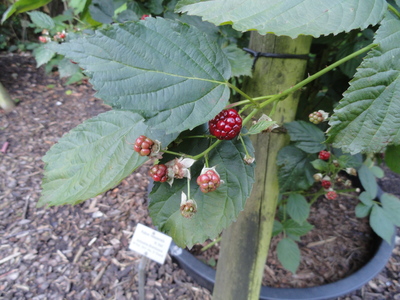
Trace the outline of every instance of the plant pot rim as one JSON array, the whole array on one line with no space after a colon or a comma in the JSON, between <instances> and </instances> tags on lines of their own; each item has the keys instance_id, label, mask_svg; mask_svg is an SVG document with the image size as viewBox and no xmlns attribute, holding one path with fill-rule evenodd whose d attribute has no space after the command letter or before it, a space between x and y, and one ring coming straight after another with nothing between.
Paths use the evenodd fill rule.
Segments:
<instances>
[{"instance_id":1,"label":"plant pot rim","mask_svg":"<svg viewBox=\"0 0 400 300\"><path fill-rule=\"evenodd\" d=\"M281 300L285 299L289 300L293 299L298 300L320 300L336 298L347 294L360 288L376 276L383 269L390 258L395 244L395 233L392 237L392 242L389 244L377 236L378 247L372 258L362 267L354 273L345 278L332 283L319 286L303 288L278 288L262 286L260 293L260 300ZM172 243L169 252L172 258L176 260L181 267L200 285L212 291L214 286L216 271L211 267L196 258L188 251L177 246L176 244ZM383 192L379 186L377 198L380 198Z\"/></svg>"},{"instance_id":2,"label":"plant pot rim","mask_svg":"<svg viewBox=\"0 0 400 300\"><path fill-rule=\"evenodd\" d=\"M260 299L265 300L280 300L284 299L309 300L318 300L334 298L345 295L363 286L377 275L385 266L391 256L394 245L394 235L390 246L386 241L379 238L380 243L378 248L374 255L364 266L354 273L345 278L335 282L319 286L304 288L278 288L262 286L260 293ZM188 251L177 246L176 244L172 243L169 252L171 256L186 272L190 276L200 285L212 291L215 281L216 271L211 267L196 258Z\"/></svg>"}]
</instances>

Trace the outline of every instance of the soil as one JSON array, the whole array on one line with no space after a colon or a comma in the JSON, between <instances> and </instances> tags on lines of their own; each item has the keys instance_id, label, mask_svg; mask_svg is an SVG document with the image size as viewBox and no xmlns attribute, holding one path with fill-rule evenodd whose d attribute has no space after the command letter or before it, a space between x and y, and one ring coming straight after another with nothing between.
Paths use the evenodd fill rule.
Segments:
<instances>
[{"instance_id":1,"label":"soil","mask_svg":"<svg viewBox=\"0 0 400 300\"><path fill-rule=\"evenodd\" d=\"M120 185L105 193L78 205L47 208L37 208L36 204L40 196L43 165L41 158L52 145L65 133L85 120L110 109L94 96L94 92L88 84L65 86L56 74L46 75L42 68L36 69L34 59L28 54L0 54L0 80L13 98L19 101L17 108L8 114L0 111L0 215L0 299L138 299L138 267L141 257L127 247L138 222L153 227L147 212L148 165L145 165L122 181ZM300 242L304 245L302 255L311 254L312 259L303 258L301 267L296 277L283 270L277 261L273 250L266 268L270 277L268 284L275 282L284 285L291 283L300 286L309 285L311 276L324 283L330 275L337 275L332 266L335 261L345 273L357 268L357 260L361 261L370 254L359 251L362 244L354 243L347 254L343 254L341 246L346 244L356 236L367 240L371 234L355 225L357 220L351 212L352 202L327 202L319 200L314 207L318 212L311 215L323 216L321 223L315 227L330 228L331 232L324 236L315 233ZM211 299L211 292L197 284L167 256L166 262L162 265L151 261L147 266L145 287L147 299ZM398 236L392 257L384 270L360 290L339 299L400 299L400 239ZM400 196L400 176L387 172L381 183L383 189ZM305 269L315 260L319 260L324 267ZM339 213L346 216L345 222L335 220ZM336 225L344 222L344 229L340 233ZM323 258L323 253L332 259Z\"/></svg>"}]
</instances>

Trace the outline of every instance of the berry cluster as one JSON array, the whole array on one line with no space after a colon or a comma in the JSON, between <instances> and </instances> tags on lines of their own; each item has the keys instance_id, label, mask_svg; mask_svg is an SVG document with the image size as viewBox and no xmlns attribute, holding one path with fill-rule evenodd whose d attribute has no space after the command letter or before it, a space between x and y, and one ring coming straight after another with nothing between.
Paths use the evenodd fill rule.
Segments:
<instances>
[{"instance_id":1,"label":"berry cluster","mask_svg":"<svg viewBox=\"0 0 400 300\"><path fill-rule=\"evenodd\" d=\"M159 182L166 182L168 179L168 169L166 165L162 164L159 164L155 165L150 169L149 174L153 179L154 181Z\"/></svg>"},{"instance_id":2,"label":"berry cluster","mask_svg":"<svg viewBox=\"0 0 400 300\"><path fill-rule=\"evenodd\" d=\"M142 156L148 156L151 154L152 146L154 145L154 141L153 141L145 136L143 134L136 139L134 146L134 150L140 154Z\"/></svg>"},{"instance_id":3,"label":"berry cluster","mask_svg":"<svg viewBox=\"0 0 400 300\"><path fill-rule=\"evenodd\" d=\"M201 174L197 179L197 183L200 187L200 190L204 193L206 193L214 191L220 186L221 182L220 177L218 173L212 169L208 169L205 173Z\"/></svg>"},{"instance_id":4,"label":"berry cluster","mask_svg":"<svg viewBox=\"0 0 400 300\"><path fill-rule=\"evenodd\" d=\"M48 30L44 29L42 32L42 36L39 36L39 41L42 43L47 43L51 41L52 39L57 42L64 42L67 35L68 34L64 31L60 32L56 32L58 33L52 37L54 38L50 38Z\"/></svg>"},{"instance_id":5,"label":"berry cluster","mask_svg":"<svg viewBox=\"0 0 400 300\"><path fill-rule=\"evenodd\" d=\"M234 138L239 134L242 127L242 119L238 113L233 109L228 109L222 111L213 119L209 121L209 128L210 134L221 140L230 140Z\"/></svg>"},{"instance_id":6,"label":"berry cluster","mask_svg":"<svg viewBox=\"0 0 400 300\"><path fill-rule=\"evenodd\" d=\"M320 151L318 156L319 158L319 159L323 160L327 161L325 160L329 160L330 156L330 152L323 150L321 151Z\"/></svg>"},{"instance_id":7,"label":"berry cluster","mask_svg":"<svg viewBox=\"0 0 400 300\"><path fill-rule=\"evenodd\" d=\"M309 121L314 124L318 124L324 121L328 118L328 113L325 112L321 110L320 110L309 114Z\"/></svg>"}]
</instances>

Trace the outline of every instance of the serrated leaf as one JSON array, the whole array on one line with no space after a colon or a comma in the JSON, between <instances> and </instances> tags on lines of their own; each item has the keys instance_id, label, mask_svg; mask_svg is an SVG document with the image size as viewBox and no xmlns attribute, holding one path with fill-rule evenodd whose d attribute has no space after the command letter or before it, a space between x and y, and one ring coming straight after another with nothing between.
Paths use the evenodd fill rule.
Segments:
<instances>
[{"instance_id":1,"label":"serrated leaf","mask_svg":"<svg viewBox=\"0 0 400 300\"><path fill-rule=\"evenodd\" d=\"M380 0L345 0L335 1L323 0L319 1L317 6L313 0L296 0L288 1L272 0L268 1L258 0L215 0L213 1L203 1L196 3L192 1L180 1L177 7L178 12L186 12L190 15L196 15L200 16L205 20L213 23L217 25L232 24L233 28L239 31L257 30L261 34L273 33L277 35L286 35L294 38L300 35L311 35L315 37L322 35L337 34L343 31L349 31L356 28L364 29L370 25L377 24L381 19L387 7L386 1Z\"/></svg>"},{"instance_id":2,"label":"serrated leaf","mask_svg":"<svg viewBox=\"0 0 400 300\"><path fill-rule=\"evenodd\" d=\"M101 98L108 104L117 109L129 110L140 114L146 119L148 124L154 128L163 129L170 133L191 129L211 119L221 111L228 102L230 93L226 83L231 74L229 62L219 46L215 41L194 27L176 21L159 18L148 18L144 21L112 25L106 29L97 31L92 35L81 37L53 48L81 65L91 76L91 82L97 91L97 97Z\"/></svg>"},{"instance_id":3,"label":"serrated leaf","mask_svg":"<svg viewBox=\"0 0 400 300\"><path fill-rule=\"evenodd\" d=\"M326 147L323 143L325 142L325 136L323 131L322 131L316 126L310 123L302 121L295 121L285 124L285 129L286 127L288 131L290 136L291 141L295 141L295 146L308 153L317 153L321 151L326 149Z\"/></svg>"},{"instance_id":4,"label":"serrated leaf","mask_svg":"<svg viewBox=\"0 0 400 300\"><path fill-rule=\"evenodd\" d=\"M292 273L296 273L297 269L300 264L300 251L297 244L292 240L288 238L284 238L279 241L277 245L277 250L276 248L278 258L284 268L292 272Z\"/></svg>"},{"instance_id":5,"label":"serrated leaf","mask_svg":"<svg viewBox=\"0 0 400 300\"><path fill-rule=\"evenodd\" d=\"M309 155L301 150L294 146L286 146L279 151L277 159L277 165L279 166L278 175L279 183L281 192L292 190L305 190L309 188L314 182L313 173L314 175L314 169L311 163L311 159Z\"/></svg>"},{"instance_id":6,"label":"serrated leaf","mask_svg":"<svg viewBox=\"0 0 400 300\"><path fill-rule=\"evenodd\" d=\"M19 0L14 3L10 6L8 8L4 13L1 20L1 24L3 24L5 20L7 20L11 15L33 10L45 5L51 1L52 0L34 0L36 1L28 0Z\"/></svg>"},{"instance_id":7,"label":"serrated leaf","mask_svg":"<svg viewBox=\"0 0 400 300\"><path fill-rule=\"evenodd\" d=\"M382 152L388 145L400 143L400 120L398 116L400 112L400 71L400 61L395 58L400 56L400 48L397 42L400 38L400 20L388 12L376 33L374 41L378 46L372 49L364 59L343 98L335 109L329 123L331 127L328 132L329 137L328 142L333 143L333 145L353 154L360 152Z\"/></svg>"},{"instance_id":8,"label":"serrated leaf","mask_svg":"<svg viewBox=\"0 0 400 300\"><path fill-rule=\"evenodd\" d=\"M252 74L252 68L253 60L248 53L247 53L241 49L240 49L234 44L232 44L222 49L225 54L227 57L230 63L232 71L232 76L237 76L235 77L244 76L251 76Z\"/></svg>"},{"instance_id":9,"label":"serrated leaf","mask_svg":"<svg viewBox=\"0 0 400 300\"><path fill-rule=\"evenodd\" d=\"M358 203L355 208L355 213L356 217L361 218L363 218L369 215L372 208L372 206L368 206L363 203Z\"/></svg>"},{"instance_id":10,"label":"serrated leaf","mask_svg":"<svg viewBox=\"0 0 400 300\"><path fill-rule=\"evenodd\" d=\"M359 195L359 200L364 204L369 207L373 205L374 202L373 201L374 198L369 194L370 193L365 191L363 192Z\"/></svg>"},{"instance_id":11,"label":"serrated leaf","mask_svg":"<svg viewBox=\"0 0 400 300\"><path fill-rule=\"evenodd\" d=\"M189 219L183 217L180 212L181 192L187 193L187 179L175 180L171 188L168 184L155 184L150 196L149 213L154 223L159 229L172 237L177 245L191 247L196 243L203 243L207 238L214 239L225 228L237 219L239 213L244 207L245 202L250 193L254 179L254 164L249 165L242 163L245 152L240 141L236 140L222 142L219 146L210 152L208 156L210 166L216 166L216 170L224 182L216 191L205 193L201 192L196 182L197 177L204 165L203 161L196 162L191 168L192 179L190 185L190 194L197 204L197 211L193 217ZM204 139L189 139L179 145L180 150L192 155L197 154L208 147L208 142ZM244 140L252 156L254 150L248 137L244 136Z\"/></svg>"},{"instance_id":12,"label":"serrated leaf","mask_svg":"<svg viewBox=\"0 0 400 300\"><path fill-rule=\"evenodd\" d=\"M53 51L45 47L45 45L40 45L40 46L34 49L33 54L35 58L37 66L38 67L49 62L54 56L56 53Z\"/></svg>"},{"instance_id":13,"label":"serrated leaf","mask_svg":"<svg viewBox=\"0 0 400 300\"><path fill-rule=\"evenodd\" d=\"M62 137L47 153L42 159L46 163L42 188L42 195L37 205L41 206L46 205L50 206L68 204L75 204L95 196L113 187L145 162L149 158L140 156L129 143L133 143L138 136L144 134L150 138L160 140L163 145L167 145L177 136L167 135L161 131L151 131L144 123L142 117L135 113L120 111L108 111L84 122Z\"/></svg>"},{"instance_id":14,"label":"serrated leaf","mask_svg":"<svg viewBox=\"0 0 400 300\"><path fill-rule=\"evenodd\" d=\"M92 18L96 21L104 24L108 24L113 22L114 10L114 5L113 1L103 0L92 0L92 1L89 7L89 11Z\"/></svg>"},{"instance_id":15,"label":"serrated leaf","mask_svg":"<svg viewBox=\"0 0 400 300\"><path fill-rule=\"evenodd\" d=\"M400 145L390 145L392 146L388 146L385 153L385 162L386 164L392 171L400 174Z\"/></svg>"},{"instance_id":16,"label":"serrated leaf","mask_svg":"<svg viewBox=\"0 0 400 300\"><path fill-rule=\"evenodd\" d=\"M297 236L301 236L306 234L311 230L315 227L314 226L307 222L304 222L301 224L298 223L292 219L285 220L282 224L286 233L289 234Z\"/></svg>"},{"instance_id":17,"label":"serrated leaf","mask_svg":"<svg viewBox=\"0 0 400 300\"><path fill-rule=\"evenodd\" d=\"M312 166L317 170L320 171L328 171L330 167L328 163L328 162L325 161L320 159L315 159L317 160L311 161Z\"/></svg>"},{"instance_id":18,"label":"serrated leaf","mask_svg":"<svg viewBox=\"0 0 400 300\"><path fill-rule=\"evenodd\" d=\"M375 233L390 244L391 244L393 235L395 230L395 228L393 224L389 219L387 213L377 204L372 207L372 210L370 214L370 224Z\"/></svg>"},{"instance_id":19,"label":"serrated leaf","mask_svg":"<svg viewBox=\"0 0 400 300\"><path fill-rule=\"evenodd\" d=\"M55 24L52 18L46 14L39 11L35 11L31 12L27 12L30 17L32 21L37 27L50 30L51 28L52 30L55 26Z\"/></svg>"},{"instance_id":20,"label":"serrated leaf","mask_svg":"<svg viewBox=\"0 0 400 300\"><path fill-rule=\"evenodd\" d=\"M305 197L299 194L292 194L294 193L290 194L287 200L287 212L291 218L295 221L300 224L303 224L304 220L305 222L309 216L310 210L310 206Z\"/></svg>"},{"instance_id":21,"label":"serrated leaf","mask_svg":"<svg viewBox=\"0 0 400 300\"><path fill-rule=\"evenodd\" d=\"M274 121L269 121L263 120L261 121L260 121L250 127L248 132L247 133L248 135L252 135L261 133L262 131L266 130L271 126L277 123Z\"/></svg>"},{"instance_id":22,"label":"serrated leaf","mask_svg":"<svg viewBox=\"0 0 400 300\"><path fill-rule=\"evenodd\" d=\"M60 75L60 78L67 77L71 76L77 73L80 69L78 65L71 62L69 59L65 58L59 62L58 67Z\"/></svg>"},{"instance_id":23,"label":"serrated leaf","mask_svg":"<svg viewBox=\"0 0 400 300\"><path fill-rule=\"evenodd\" d=\"M374 175L368 167L364 164L363 164L358 171L358 175L363 187L369 194L372 198L376 197L378 191L378 187L375 176Z\"/></svg>"},{"instance_id":24,"label":"serrated leaf","mask_svg":"<svg viewBox=\"0 0 400 300\"><path fill-rule=\"evenodd\" d=\"M275 220L274 219L272 234L272 236L275 236L279 234L283 231L283 226L279 221Z\"/></svg>"},{"instance_id":25,"label":"serrated leaf","mask_svg":"<svg viewBox=\"0 0 400 300\"><path fill-rule=\"evenodd\" d=\"M381 196L380 201L381 201L383 210L384 210L392 223L397 226L400 226L400 199L393 195L392 195L385 193Z\"/></svg>"}]
</instances>

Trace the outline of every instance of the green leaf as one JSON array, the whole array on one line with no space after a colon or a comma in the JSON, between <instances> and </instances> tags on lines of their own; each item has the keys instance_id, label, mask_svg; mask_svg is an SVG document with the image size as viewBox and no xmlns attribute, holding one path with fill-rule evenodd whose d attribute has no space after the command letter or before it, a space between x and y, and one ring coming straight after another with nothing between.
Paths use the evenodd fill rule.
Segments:
<instances>
[{"instance_id":1,"label":"green leaf","mask_svg":"<svg viewBox=\"0 0 400 300\"><path fill-rule=\"evenodd\" d=\"M252 74L252 68L253 60L249 54L242 50L238 48L235 44L232 44L222 49L225 54L227 57L231 66L232 72L232 76L234 76L238 77L243 75L244 76L251 76Z\"/></svg>"},{"instance_id":2,"label":"green leaf","mask_svg":"<svg viewBox=\"0 0 400 300\"><path fill-rule=\"evenodd\" d=\"M39 67L44 64L46 64L53 58L56 53L53 51L49 49L44 45L40 45L40 46L34 49L33 54L35 58L37 66L38 67Z\"/></svg>"},{"instance_id":3,"label":"green leaf","mask_svg":"<svg viewBox=\"0 0 400 300\"><path fill-rule=\"evenodd\" d=\"M325 142L325 137L324 132L320 130L317 126L308 122L300 121L295 121L285 124L285 129L286 127L288 131L290 136L291 141L295 141L295 146L308 153L317 153L321 151L326 149L326 147L323 143Z\"/></svg>"},{"instance_id":4,"label":"green leaf","mask_svg":"<svg viewBox=\"0 0 400 300\"><path fill-rule=\"evenodd\" d=\"M60 75L60 78L67 77L71 76L77 73L80 69L78 65L71 62L70 59L65 58L59 62L58 67Z\"/></svg>"},{"instance_id":5,"label":"green leaf","mask_svg":"<svg viewBox=\"0 0 400 300\"><path fill-rule=\"evenodd\" d=\"M167 133L180 132L186 129L191 129L211 119L221 111L228 102L230 93L226 83L231 74L229 62L217 43L194 27L175 21L158 18L148 18L144 21L112 25L105 29L97 31L92 35L79 37L71 42L61 44L52 48L78 63L90 75L92 84L97 91L97 97L101 98L108 104L117 109L129 110L141 114L153 128L164 129Z\"/></svg>"},{"instance_id":6,"label":"green leaf","mask_svg":"<svg viewBox=\"0 0 400 300\"><path fill-rule=\"evenodd\" d=\"M370 169L371 172L373 173L375 177L380 178L380 179L384 177L384 173L383 169L377 166L372 166Z\"/></svg>"},{"instance_id":7,"label":"green leaf","mask_svg":"<svg viewBox=\"0 0 400 300\"><path fill-rule=\"evenodd\" d=\"M393 195L392 195L385 193L380 198L382 205L382 207L389 219L394 225L399 226L400 226L400 199Z\"/></svg>"},{"instance_id":8,"label":"green leaf","mask_svg":"<svg viewBox=\"0 0 400 300\"><path fill-rule=\"evenodd\" d=\"M300 262L300 251L297 244L292 240L288 238L283 238L285 239L280 240L277 245L277 255L279 260L284 268L292 272L292 273L296 273L298 266L299 268Z\"/></svg>"},{"instance_id":9,"label":"green leaf","mask_svg":"<svg viewBox=\"0 0 400 300\"><path fill-rule=\"evenodd\" d=\"M292 190L305 190L309 188L314 182L313 173L314 175L314 169L311 163L311 159L309 155L301 150L294 146L286 146L279 151L277 159L277 163L279 167L278 174L279 183L281 192Z\"/></svg>"},{"instance_id":10,"label":"green leaf","mask_svg":"<svg viewBox=\"0 0 400 300\"><path fill-rule=\"evenodd\" d=\"M400 111L400 100L398 96L400 92L400 61L395 58L400 56L400 46L396 41L400 40L400 20L388 12L376 33L374 41L378 46L372 49L364 59L343 98L335 109L329 123L331 127L328 132L328 142L333 143L333 145L353 154L360 152L376 153L381 152L390 144L400 144L400 118L398 118Z\"/></svg>"},{"instance_id":11,"label":"green leaf","mask_svg":"<svg viewBox=\"0 0 400 300\"><path fill-rule=\"evenodd\" d=\"M326 161L319 159L315 159L317 160L311 161L312 166L317 170L320 171L325 171L325 172L329 170L330 165Z\"/></svg>"},{"instance_id":12,"label":"green leaf","mask_svg":"<svg viewBox=\"0 0 400 300\"><path fill-rule=\"evenodd\" d=\"M14 3L5 11L3 15L1 20L1 24L3 24L5 20L7 20L10 16L14 14L14 13L17 14L28 11L33 10L45 5L51 1L52 0L34 0L36 1L28 0L19 0Z\"/></svg>"},{"instance_id":13,"label":"green leaf","mask_svg":"<svg viewBox=\"0 0 400 300\"><path fill-rule=\"evenodd\" d=\"M385 162L386 164L392 171L400 174L400 145L391 145L387 147L385 154Z\"/></svg>"},{"instance_id":14,"label":"green leaf","mask_svg":"<svg viewBox=\"0 0 400 300\"><path fill-rule=\"evenodd\" d=\"M372 208L369 221L371 226L375 233L390 244L391 244L392 240L392 237L395 231L395 228L393 224L390 220L387 214L379 205L375 204Z\"/></svg>"},{"instance_id":15,"label":"green leaf","mask_svg":"<svg viewBox=\"0 0 400 300\"><path fill-rule=\"evenodd\" d=\"M282 224L286 233L289 234L297 236L301 236L306 234L314 228L314 226L307 222L304 222L301 224L298 223L292 219L285 220Z\"/></svg>"},{"instance_id":16,"label":"green leaf","mask_svg":"<svg viewBox=\"0 0 400 300\"><path fill-rule=\"evenodd\" d=\"M180 12L186 12L190 15L196 15L200 16L205 20L213 23L217 25L232 24L233 28L239 31L257 30L261 34L273 33L277 35L286 35L294 38L300 35L311 35L315 37L322 35L337 34L343 31L347 32L353 29L358 28L364 29L372 24L377 24L381 19L387 7L386 1L380 0L342 0L338 1L320 0L317 6L314 0L296 0L288 1L272 0L268 1L258 0L216 0L212 1L203 1L196 3L192 1L180 1L176 9Z\"/></svg>"},{"instance_id":17,"label":"green leaf","mask_svg":"<svg viewBox=\"0 0 400 300\"><path fill-rule=\"evenodd\" d=\"M113 22L114 10L115 10L113 1L103 0L92 0L92 2L89 7L89 11L92 18L96 21L105 24L109 24Z\"/></svg>"},{"instance_id":18,"label":"green leaf","mask_svg":"<svg viewBox=\"0 0 400 300\"><path fill-rule=\"evenodd\" d=\"M299 194L290 194L287 200L287 212L292 219L301 225L305 221L306 221L309 216L310 210L310 206L305 197Z\"/></svg>"},{"instance_id":19,"label":"green leaf","mask_svg":"<svg viewBox=\"0 0 400 300\"><path fill-rule=\"evenodd\" d=\"M279 234L283 231L283 226L279 221L275 220L274 219L272 234L272 236L275 236Z\"/></svg>"},{"instance_id":20,"label":"green leaf","mask_svg":"<svg viewBox=\"0 0 400 300\"><path fill-rule=\"evenodd\" d=\"M369 215L372 208L372 206L368 206L363 203L358 203L356 207L355 208L355 213L356 217L361 218L363 218Z\"/></svg>"},{"instance_id":21,"label":"green leaf","mask_svg":"<svg viewBox=\"0 0 400 300\"><path fill-rule=\"evenodd\" d=\"M369 207L373 205L374 204L373 200L374 198L369 194L370 193L365 191L363 192L359 195L359 200L364 204Z\"/></svg>"},{"instance_id":22,"label":"green leaf","mask_svg":"<svg viewBox=\"0 0 400 300\"><path fill-rule=\"evenodd\" d=\"M262 131L266 130L271 126L277 123L274 121L269 121L263 120L261 121L260 121L250 127L248 132L247 133L248 135L252 135L261 133Z\"/></svg>"},{"instance_id":23,"label":"green leaf","mask_svg":"<svg viewBox=\"0 0 400 300\"><path fill-rule=\"evenodd\" d=\"M374 175L368 167L364 164L363 164L358 171L358 175L364 189L369 193L372 198L375 198L377 194L378 188L378 187L375 176Z\"/></svg>"},{"instance_id":24,"label":"green leaf","mask_svg":"<svg viewBox=\"0 0 400 300\"><path fill-rule=\"evenodd\" d=\"M46 14L39 11L34 11L32 12L28 12L28 14L30 17L32 21L37 27L50 30L54 28L55 26L55 24L52 18Z\"/></svg>"},{"instance_id":25,"label":"green leaf","mask_svg":"<svg viewBox=\"0 0 400 300\"><path fill-rule=\"evenodd\" d=\"M161 131L151 131L144 123L142 117L135 113L120 111L108 111L84 122L62 137L47 153L42 159L46 163L42 187L43 189L38 205L41 206L45 205L50 206L68 204L75 204L95 196L115 186L123 179L144 163L149 157L143 157L133 150L132 144L139 135L143 134L154 140L159 140L164 145L168 145L176 136L167 135Z\"/></svg>"},{"instance_id":26,"label":"green leaf","mask_svg":"<svg viewBox=\"0 0 400 300\"><path fill-rule=\"evenodd\" d=\"M224 182L215 192L202 193L197 185L196 180L204 165L203 161L196 162L191 168L190 196L197 202L197 212L189 219L183 217L180 212L180 204L182 191L187 195L187 179L175 180L171 188L168 184L155 184L150 196L149 213L154 223L159 229L172 237L177 245L191 247L196 243L202 243L208 238L213 239L224 229L237 219L239 212L243 210L245 202L250 193L254 179L254 164L249 165L242 163L245 152L241 142L236 140L224 141L216 148L211 151L208 156L210 166L216 166L216 170ZM208 147L208 142L204 139L187 139L179 145L179 150L191 155L197 154ZM251 156L254 150L248 137L243 137Z\"/></svg>"}]
</instances>

